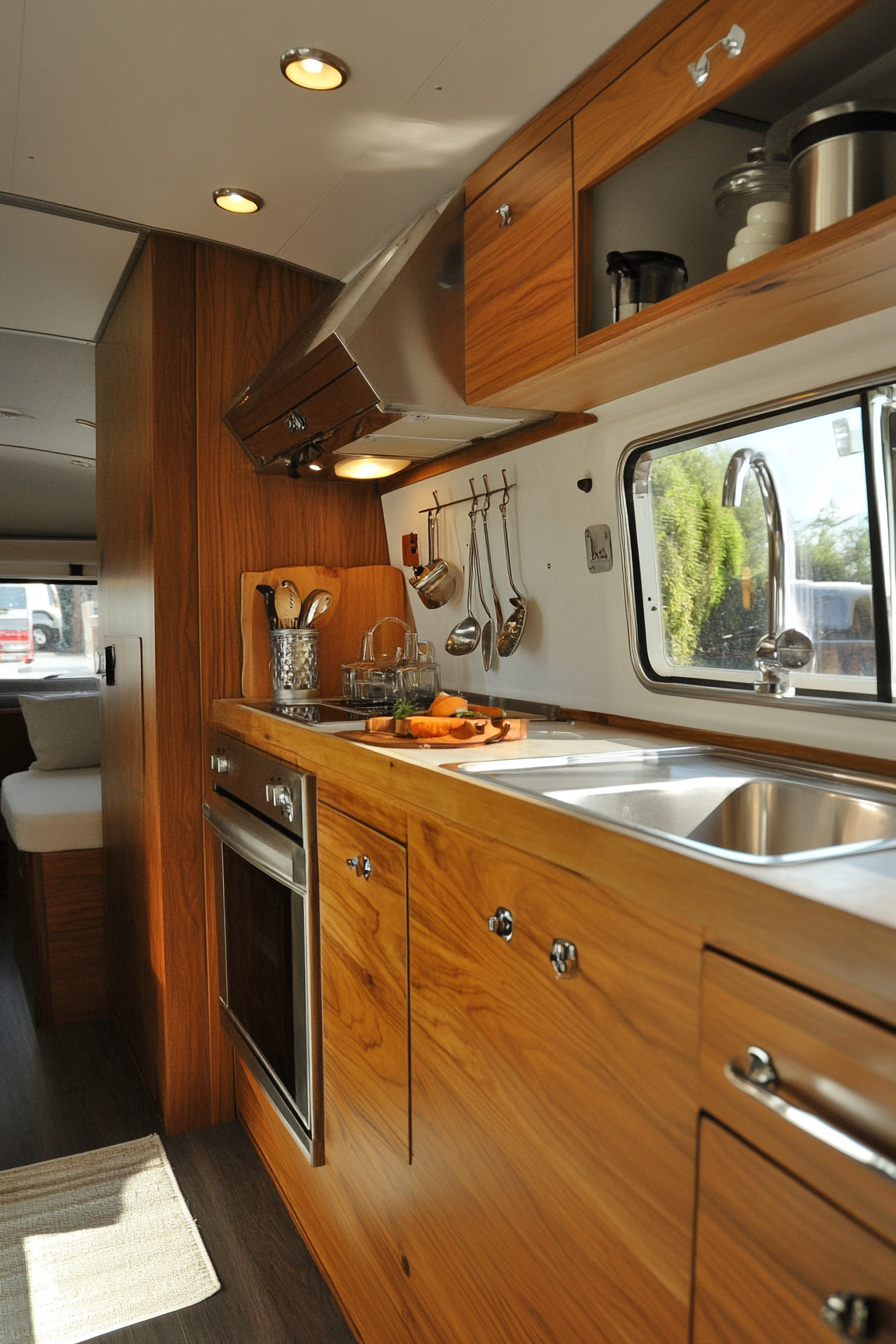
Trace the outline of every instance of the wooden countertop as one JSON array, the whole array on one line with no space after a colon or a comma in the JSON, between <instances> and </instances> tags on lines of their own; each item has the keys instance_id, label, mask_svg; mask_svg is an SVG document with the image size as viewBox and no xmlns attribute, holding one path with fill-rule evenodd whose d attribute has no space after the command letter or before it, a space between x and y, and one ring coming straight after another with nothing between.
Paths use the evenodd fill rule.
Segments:
<instances>
[{"instance_id":1,"label":"wooden countertop","mask_svg":"<svg viewBox=\"0 0 896 1344\"><path fill-rule=\"evenodd\" d=\"M593 880L628 905L641 906L700 933L705 943L896 1025L896 849L807 863L759 868L686 852L678 846L571 813L551 803L514 794L488 782L440 768L449 761L472 759L470 750L414 751L370 747L339 738L337 728L313 728L279 717L244 701L215 701L211 736L217 728L318 775L331 803L343 797L345 810L381 829L397 831L400 818L417 809L481 833L484 844L493 839ZM613 750L622 747L670 745L670 739L576 723L576 737L540 737L477 752L475 760ZM365 816L363 796L353 808L353 793L380 798L386 821Z\"/></svg>"}]
</instances>

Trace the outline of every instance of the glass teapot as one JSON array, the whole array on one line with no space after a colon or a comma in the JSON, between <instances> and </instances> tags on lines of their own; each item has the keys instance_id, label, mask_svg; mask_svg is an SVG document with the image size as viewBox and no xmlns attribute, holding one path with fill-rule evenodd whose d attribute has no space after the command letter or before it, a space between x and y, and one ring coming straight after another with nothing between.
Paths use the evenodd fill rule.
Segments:
<instances>
[{"instance_id":1,"label":"glass teapot","mask_svg":"<svg viewBox=\"0 0 896 1344\"><path fill-rule=\"evenodd\" d=\"M343 697L351 703L392 705L398 698L405 698L418 705L429 704L439 692L439 667L435 662L433 644L418 641L416 633L400 618L385 616L376 621L366 632L362 640L359 661L343 664ZM375 633L388 622L398 626L404 631L403 644L395 647L394 652L375 652Z\"/></svg>"}]
</instances>

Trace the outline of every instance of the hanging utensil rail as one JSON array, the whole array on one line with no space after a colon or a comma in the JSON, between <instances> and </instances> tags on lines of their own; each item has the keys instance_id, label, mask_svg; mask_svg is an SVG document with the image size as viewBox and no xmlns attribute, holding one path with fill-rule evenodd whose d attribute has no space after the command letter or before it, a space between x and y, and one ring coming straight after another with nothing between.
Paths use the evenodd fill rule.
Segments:
<instances>
[{"instance_id":1,"label":"hanging utensil rail","mask_svg":"<svg viewBox=\"0 0 896 1344\"><path fill-rule=\"evenodd\" d=\"M488 489L487 477L483 476L483 480L486 488L482 494L469 496L445 502L439 502L437 491L433 491L435 505L418 510L419 514L438 515L441 511L461 504L472 503L476 500L488 499L496 495L503 495L505 506L509 497L509 492L517 487L515 482L508 483L506 477L506 471L502 469L503 486L492 489Z\"/></svg>"}]
</instances>

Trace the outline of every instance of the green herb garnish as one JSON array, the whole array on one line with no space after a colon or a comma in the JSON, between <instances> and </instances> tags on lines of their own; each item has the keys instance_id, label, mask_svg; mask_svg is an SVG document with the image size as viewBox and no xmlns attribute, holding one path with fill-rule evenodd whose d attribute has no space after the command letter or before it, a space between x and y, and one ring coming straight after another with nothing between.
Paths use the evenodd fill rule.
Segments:
<instances>
[{"instance_id":1,"label":"green herb garnish","mask_svg":"<svg viewBox=\"0 0 896 1344\"><path fill-rule=\"evenodd\" d=\"M413 702L405 698L399 698L395 703L393 707L393 717L396 719L405 719L414 715L417 711Z\"/></svg>"}]
</instances>

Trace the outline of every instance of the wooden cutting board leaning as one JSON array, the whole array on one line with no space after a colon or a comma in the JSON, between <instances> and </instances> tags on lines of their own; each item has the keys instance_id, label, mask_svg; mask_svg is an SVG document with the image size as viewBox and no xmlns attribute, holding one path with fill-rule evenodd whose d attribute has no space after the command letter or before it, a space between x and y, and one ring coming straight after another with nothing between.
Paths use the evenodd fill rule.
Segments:
<instances>
[{"instance_id":1,"label":"wooden cutting board leaning","mask_svg":"<svg viewBox=\"0 0 896 1344\"><path fill-rule=\"evenodd\" d=\"M246 699L268 699L272 693L269 630L261 597L256 591L256 584L269 584L276 589L282 579L291 579L303 596L316 587L332 592L333 600L328 609L314 624L320 631L320 680L322 696L331 698L342 694L342 663L357 660L363 634L379 617L393 615L409 622L403 571L390 566L362 566L351 568L329 568L321 566L294 566L241 574L242 692Z\"/></svg>"}]
</instances>

